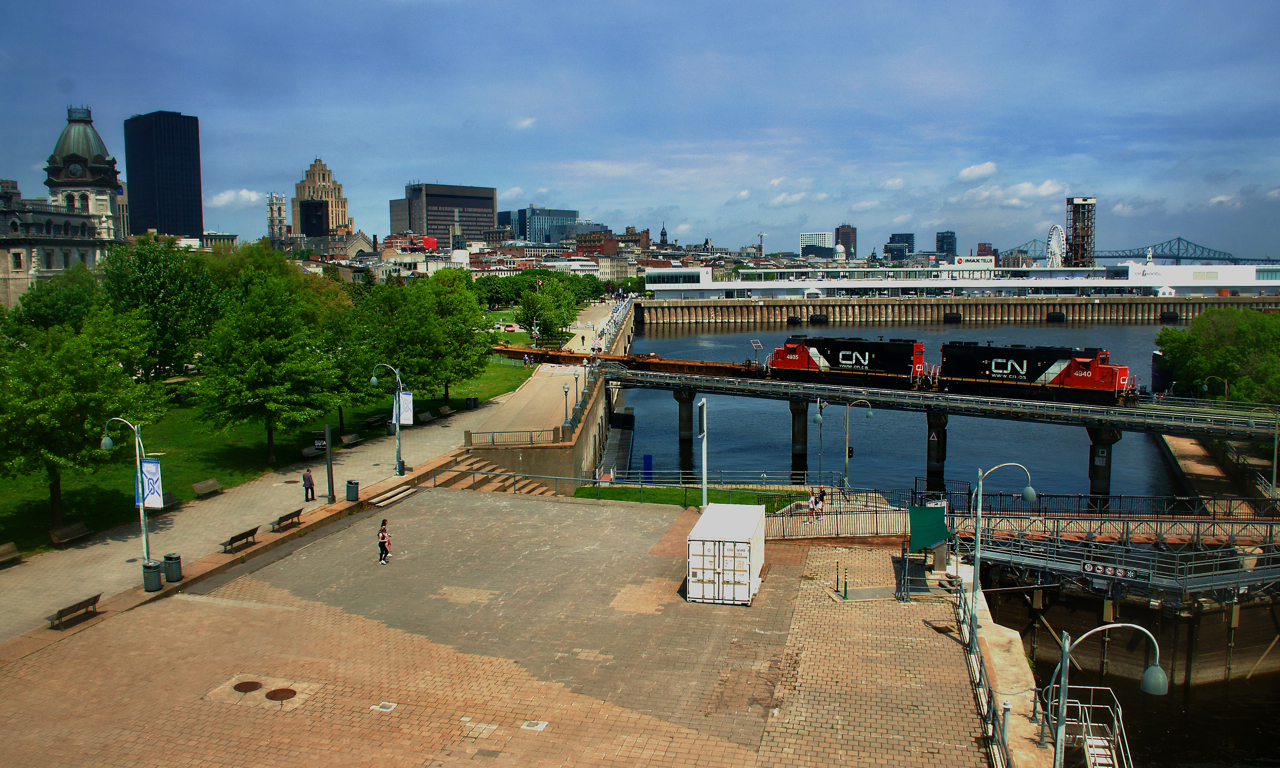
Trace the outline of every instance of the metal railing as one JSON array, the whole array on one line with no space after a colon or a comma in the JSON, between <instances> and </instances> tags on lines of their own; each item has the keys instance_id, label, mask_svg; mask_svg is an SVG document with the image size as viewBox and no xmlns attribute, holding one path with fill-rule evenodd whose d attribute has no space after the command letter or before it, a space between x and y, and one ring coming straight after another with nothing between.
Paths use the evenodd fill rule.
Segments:
<instances>
[{"instance_id":1,"label":"metal railing","mask_svg":"<svg viewBox=\"0 0 1280 768\"><path fill-rule=\"evenodd\" d=\"M1008 719L1009 705L1007 701L997 704L996 696L992 682L987 673L987 666L979 644L971 634L976 624L972 617L973 606L969 603L969 597L957 580L950 591L956 623L965 651L967 665L979 715L984 723L984 736L993 768L1007 768L1012 765L1008 747Z\"/></svg>"},{"instance_id":2,"label":"metal railing","mask_svg":"<svg viewBox=\"0 0 1280 768\"><path fill-rule=\"evenodd\" d=\"M708 469L707 476L708 483L712 485L725 485L796 486L837 488L842 485L842 474L831 470L825 472L777 470L767 471L720 469ZM702 476L700 469L680 470L641 470L620 472L614 476L614 482L620 484L635 484L700 485Z\"/></svg>"},{"instance_id":3,"label":"metal railing","mask_svg":"<svg viewBox=\"0 0 1280 768\"><path fill-rule=\"evenodd\" d=\"M1107 766L1111 768L1133 768L1123 721L1122 708L1112 689L1108 687L1078 686L1067 685L1064 749L1075 747L1083 750L1086 766ZM1050 738L1056 731L1058 683L1053 683L1037 691L1037 699L1043 706L1039 743L1044 743L1047 731Z\"/></svg>"},{"instance_id":4,"label":"metal railing","mask_svg":"<svg viewBox=\"0 0 1280 768\"><path fill-rule=\"evenodd\" d=\"M525 430L523 431L479 432L471 432L471 446L527 445L556 442L556 430Z\"/></svg>"},{"instance_id":5,"label":"metal railing","mask_svg":"<svg viewBox=\"0 0 1280 768\"><path fill-rule=\"evenodd\" d=\"M1274 438L1271 422L1247 418L1243 413L1166 408L1096 406L1044 401L955 395L939 392L883 389L762 379L741 379L703 375L630 370L615 363L599 365L603 378L626 386L670 390L690 390L703 393L785 400L815 401L820 398L834 406L865 399L875 407L891 410L920 411L938 410L953 415L1015 420L1063 425L1104 427L1111 429L1177 435L1270 441Z\"/></svg>"},{"instance_id":6,"label":"metal railing","mask_svg":"<svg viewBox=\"0 0 1280 768\"><path fill-rule=\"evenodd\" d=\"M1161 519L1179 517L1243 520L1255 519L1280 520L1280 500L1263 498L1220 498L1161 496L1096 496L1085 494L1040 494L1032 504L1024 501L1020 494L984 493L983 498L984 515L988 513L1040 516L1089 517L1102 515L1114 518L1143 519ZM971 503L959 505L959 509L971 507Z\"/></svg>"}]
</instances>

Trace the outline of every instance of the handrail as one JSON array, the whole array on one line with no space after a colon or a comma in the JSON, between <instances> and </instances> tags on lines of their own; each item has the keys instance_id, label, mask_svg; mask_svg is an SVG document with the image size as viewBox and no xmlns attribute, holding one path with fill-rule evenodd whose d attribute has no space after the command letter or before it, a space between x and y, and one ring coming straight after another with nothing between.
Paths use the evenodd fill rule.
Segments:
<instances>
[{"instance_id":1,"label":"handrail","mask_svg":"<svg viewBox=\"0 0 1280 768\"><path fill-rule=\"evenodd\" d=\"M977 623L972 622L971 612L973 608L969 601L967 593L962 589L952 589L951 594L956 623L965 651L968 668L978 707L978 713L984 724L984 734L993 768L1007 768L1012 765L1008 747L1008 735L1005 730L1005 719L996 713L998 707L994 688L987 674L987 666L979 643L970 635Z\"/></svg>"}]
</instances>

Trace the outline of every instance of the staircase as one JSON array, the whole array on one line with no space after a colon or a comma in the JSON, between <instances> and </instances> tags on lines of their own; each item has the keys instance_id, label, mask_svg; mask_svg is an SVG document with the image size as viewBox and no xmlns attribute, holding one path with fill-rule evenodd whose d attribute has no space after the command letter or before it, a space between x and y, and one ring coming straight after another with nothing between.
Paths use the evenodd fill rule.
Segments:
<instances>
[{"instance_id":1,"label":"staircase","mask_svg":"<svg viewBox=\"0 0 1280 768\"><path fill-rule=\"evenodd\" d=\"M459 451L425 477L420 487L450 488L488 492L511 493L541 496L554 496L552 490L530 479L514 476L506 470L492 463ZM501 473L500 477L481 473Z\"/></svg>"}]
</instances>

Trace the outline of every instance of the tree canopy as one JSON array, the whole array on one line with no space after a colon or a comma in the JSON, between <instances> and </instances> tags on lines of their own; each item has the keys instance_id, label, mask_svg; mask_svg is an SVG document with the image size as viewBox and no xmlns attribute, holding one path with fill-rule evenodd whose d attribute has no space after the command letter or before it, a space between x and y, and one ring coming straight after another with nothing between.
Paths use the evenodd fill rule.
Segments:
<instances>
[{"instance_id":1,"label":"tree canopy","mask_svg":"<svg viewBox=\"0 0 1280 768\"><path fill-rule=\"evenodd\" d=\"M1229 382L1229 399L1249 402L1280 403L1280 314L1269 314L1252 310L1212 309L1197 317L1187 329L1167 327L1161 330L1156 341L1162 352L1160 368L1177 381L1179 390L1193 387L1197 396L1223 393L1228 387L1209 377L1218 377ZM1211 387L1206 394L1201 387Z\"/></svg>"}]
</instances>

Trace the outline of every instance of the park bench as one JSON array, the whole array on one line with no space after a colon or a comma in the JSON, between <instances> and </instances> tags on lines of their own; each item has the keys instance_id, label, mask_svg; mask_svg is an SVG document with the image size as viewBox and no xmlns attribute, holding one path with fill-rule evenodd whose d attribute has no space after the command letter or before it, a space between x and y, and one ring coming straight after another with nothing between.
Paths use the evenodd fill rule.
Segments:
<instances>
[{"instance_id":1,"label":"park bench","mask_svg":"<svg viewBox=\"0 0 1280 768\"><path fill-rule=\"evenodd\" d=\"M87 527L83 521L77 521L77 522L62 526L62 527L50 530L50 536L53 543L57 544L61 544L89 534Z\"/></svg>"},{"instance_id":2,"label":"park bench","mask_svg":"<svg viewBox=\"0 0 1280 768\"><path fill-rule=\"evenodd\" d=\"M256 534L261 526L256 526L253 528L237 534L228 539L227 541L222 543L223 549L223 553L233 552L236 545L243 542L250 542L256 544Z\"/></svg>"},{"instance_id":3,"label":"park bench","mask_svg":"<svg viewBox=\"0 0 1280 768\"><path fill-rule=\"evenodd\" d=\"M0 564L11 560L21 560L22 555L17 548L15 543L11 542L0 546Z\"/></svg>"},{"instance_id":4,"label":"park bench","mask_svg":"<svg viewBox=\"0 0 1280 768\"><path fill-rule=\"evenodd\" d=\"M198 497L221 491L222 487L216 479L212 478L205 481L199 482L192 485L193 490Z\"/></svg>"},{"instance_id":5,"label":"park bench","mask_svg":"<svg viewBox=\"0 0 1280 768\"><path fill-rule=\"evenodd\" d=\"M371 429L386 421L386 417L382 415L375 415L365 419L361 422L361 426L367 429Z\"/></svg>"},{"instance_id":6,"label":"park bench","mask_svg":"<svg viewBox=\"0 0 1280 768\"><path fill-rule=\"evenodd\" d=\"M66 607L59 609L54 616L50 618L50 628L53 629L56 622L59 631L64 629L63 624L63 620L72 615L81 611L91 611L95 614L97 613L96 606L102 594L100 593L96 595L78 602Z\"/></svg>"},{"instance_id":7,"label":"park bench","mask_svg":"<svg viewBox=\"0 0 1280 768\"><path fill-rule=\"evenodd\" d=\"M166 511L181 504L181 500L176 497L172 492L164 492L162 499L162 506L160 511Z\"/></svg>"},{"instance_id":8,"label":"park bench","mask_svg":"<svg viewBox=\"0 0 1280 768\"><path fill-rule=\"evenodd\" d=\"M341 441L344 447L352 447L364 441L363 438L357 433L352 433L350 434L341 436Z\"/></svg>"},{"instance_id":9,"label":"park bench","mask_svg":"<svg viewBox=\"0 0 1280 768\"><path fill-rule=\"evenodd\" d=\"M283 528L291 523L296 525L300 525L300 519L303 509L300 508L289 513L281 516L271 523L272 532L277 532L283 530Z\"/></svg>"},{"instance_id":10,"label":"park bench","mask_svg":"<svg viewBox=\"0 0 1280 768\"><path fill-rule=\"evenodd\" d=\"M442 405L438 410L439 416L443 417L451 415L455 413L454 409L447 405Z\"/></svg>"},{"instance_id":11,"label":"park bench","mask_svg":"<svg viewBox=\"0 0 1280 768\"><path fill-rule=\"evenodd\" d=\"M304 458L312 458L323 455L325 454L325 450L326 449L314 446L308 446L300 450Z\"/></svg>"},{"instance_id":12,"label":"park bench","mask_svg":"<svg viewBox=\"0 0 1280 768\"><path fill-rule=\"evenodd\" d=\"M433 420L436 417L428 410L424 410L415 414L415 419L417 424L426 424Z\"/></svg>"}]
</instances>

